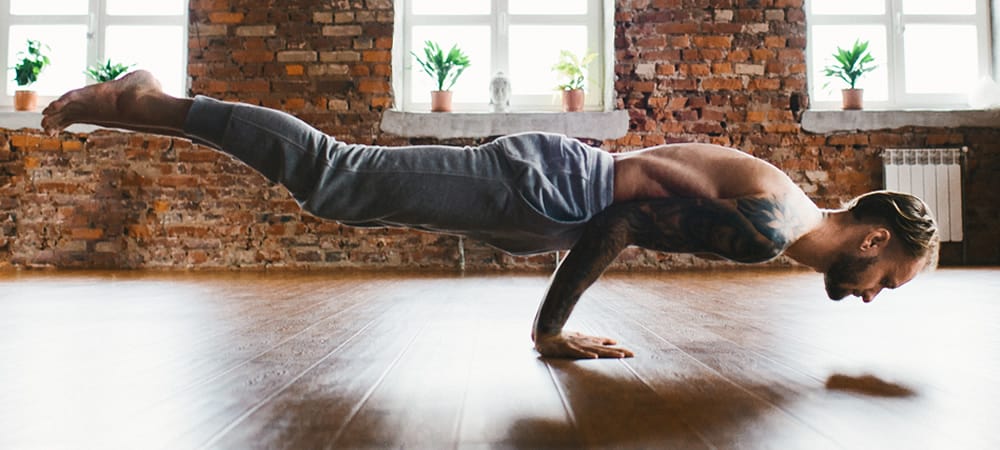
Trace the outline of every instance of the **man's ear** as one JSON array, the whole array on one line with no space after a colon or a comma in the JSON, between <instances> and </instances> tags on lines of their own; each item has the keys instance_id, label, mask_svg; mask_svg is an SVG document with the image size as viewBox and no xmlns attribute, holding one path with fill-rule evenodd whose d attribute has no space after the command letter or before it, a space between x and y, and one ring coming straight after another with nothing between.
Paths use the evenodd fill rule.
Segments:
<instances>
[{"instance_id":1,"label":"man's ear","mask_svg":"<svg viewBox=\"0 0 1000 450\"><path fill-rule=\"evenodd\" d=\"M863 252L873 252L878 253L886 248L891 238L891 233L887 228L881 227L875 227L865 237L861 245L860 250Z\"/></svg>"}]
</instances>

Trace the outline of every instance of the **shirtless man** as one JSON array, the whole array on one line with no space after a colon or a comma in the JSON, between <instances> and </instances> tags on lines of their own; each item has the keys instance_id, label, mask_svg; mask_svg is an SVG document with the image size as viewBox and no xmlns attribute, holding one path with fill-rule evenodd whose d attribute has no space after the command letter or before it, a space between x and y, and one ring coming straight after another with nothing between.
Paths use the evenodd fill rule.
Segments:
<instances>
[{"instance_id":1,"label":"shirtless man","mask_svg":"<svg viewBox=\"0 0 1000 450\"><path fill-rule=\"evenodd\" d=\"M557 269L535 319L532 335L537 351L544 356L569 358L628 357L633 354L609 339L562 330L577 300L626 246L633 245L658 251L692 253L747 263L764 262L783 254L824 274L827 293L834 301L852 295L870 303L882 289L899 287L936 262L938 242L936 224L922 201L905 193L875 192L858 197L842 210L820 210L783 172L766 162L733 149L705 144L668 145L612 155L563 136L535 133L507 136L477 147L420 146L396 148L344 144L289 115L269 109L197 97L190 99L167 96L150 73L139 71L114 81L68 92L44 110L43 128L52 135L72 124L82 123L191 138L237 157L273 181L283 184L304 209L318 216L360 226L401 226L473 237L512 253L526 254L565 249L571 250Z\"/></svg>"}]
</instances>

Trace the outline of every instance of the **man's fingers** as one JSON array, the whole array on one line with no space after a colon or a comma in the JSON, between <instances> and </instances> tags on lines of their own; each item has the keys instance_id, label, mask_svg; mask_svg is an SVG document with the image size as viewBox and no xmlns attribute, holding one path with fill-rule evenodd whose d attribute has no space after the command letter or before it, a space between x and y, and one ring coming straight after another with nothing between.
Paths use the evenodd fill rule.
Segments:
<instances>
[{"instance_id":1,"label":"man's fingers","mask_svg":"<svg viewBox=\"0 0 1000 450\"><path fill-rule=\"evenodd\" d=\"M612 346L618 343L611 338L590 336L575 332L564 332L559 335L539 338L536 342L536 349L545 357L582 359L607 358L625 358L635 356L630 350Z\"/></svg>"},{"instance_id":2,"label":"man's fingers","mask_svg":"<svg viewBox=\"0 0 1000 450\"><path fill-rule=\"evenodd\" d=\"M626 349L614 347L610 347L603 343L603 340L601 345L591 345L587 347L588 352L597 355L594 357L607 358L625 358L635 356L632 352Z\"/></svg>"},{"instance_id":3,"label":"man's fingers","mask_svg":"<svg viewBox=\"0 0 1000 450\"><path fill-rule=\"evenodd\" d=\"M585 345L581 345L573 343L569 343L568 348L571 354L569 356L576 358L595 359L600 357L596 352L590 351L592 346Z\"/></svg>"}]
</instances>

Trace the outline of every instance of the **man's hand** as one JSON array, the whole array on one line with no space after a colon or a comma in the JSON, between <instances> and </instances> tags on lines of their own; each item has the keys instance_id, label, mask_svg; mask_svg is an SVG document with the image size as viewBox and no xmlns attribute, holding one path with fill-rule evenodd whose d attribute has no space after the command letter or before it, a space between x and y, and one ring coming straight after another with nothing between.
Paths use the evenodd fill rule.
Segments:
<instances>
[{"instance_id":1,"label":"man's hand","mask_svg":"<svg viewBox=\"0 0 1000 450\"><path fill-rule=\"evenodd\" d=\"M590 336L575 332L561 332L561 334L536 337L535 348L543 357L573 359L618 358L623 358L635 356L632 352L626 349L614 346L617 342L609 338Z\"/></svg>"}]
</instances>

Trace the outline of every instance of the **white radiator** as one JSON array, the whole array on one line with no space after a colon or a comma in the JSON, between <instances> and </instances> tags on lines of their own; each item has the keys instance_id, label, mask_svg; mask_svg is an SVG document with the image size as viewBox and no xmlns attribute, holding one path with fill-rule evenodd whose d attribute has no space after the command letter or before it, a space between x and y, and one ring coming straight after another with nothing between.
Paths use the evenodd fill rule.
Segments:
<instances>
[{"instance_id":1,"label":"white radiator","mask_svg":"<svg viewBox=\"0 0 1000 450\"><path fill-rule=\"evenodd\" d=\"M941 241L961 242L963 238L962 164L967 148L953 148L935 149L886 149L883 154L885 181L885 189L913 194L924 200L930 208L938 223Z\"/></svg>"}]
</instances>

